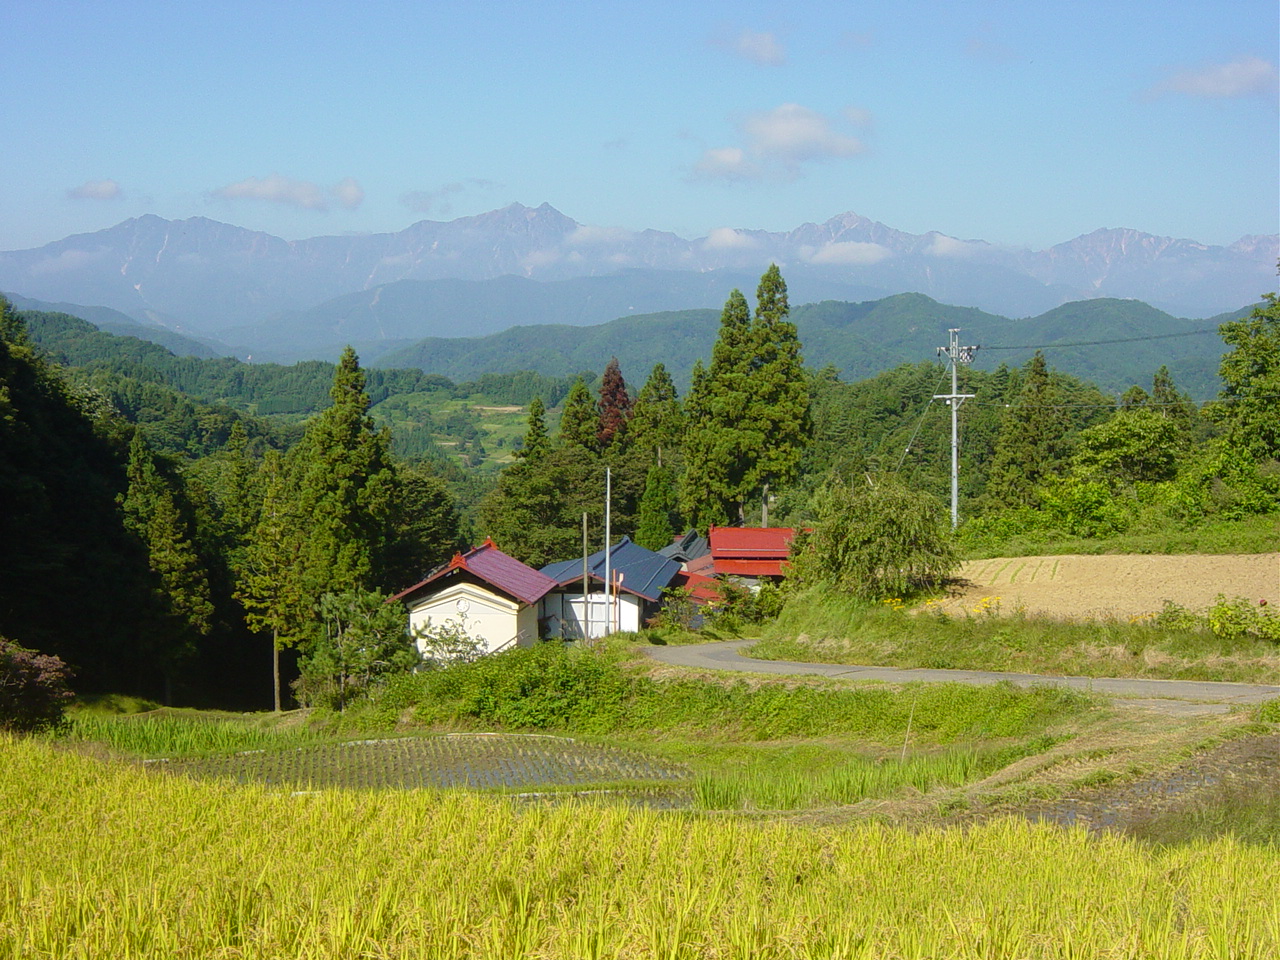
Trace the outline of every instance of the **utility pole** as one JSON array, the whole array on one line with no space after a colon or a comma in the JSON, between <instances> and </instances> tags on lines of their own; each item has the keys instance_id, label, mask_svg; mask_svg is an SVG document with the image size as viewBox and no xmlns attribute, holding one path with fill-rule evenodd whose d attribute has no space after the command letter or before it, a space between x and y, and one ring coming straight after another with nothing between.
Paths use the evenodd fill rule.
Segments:
<instances>
[{"instance_id":1,"label":"utility pole","mask_svg":"<svg viewBox=\"0 0 1280 960\"><path fill-rule=\"evenodd\" d=\"M947 357L950 361L952 386L950 394L935 395L933 399L945 399L951 409L951 523L953 531L958 525L958 456L959 452L958 409L965 399L973 399L974 395L958 394L958 367L961 363L970 364L977 349L977 345L963 346L959 344L959 328L948 329L950 346L937 348L937 355Z\"/></svg>"},{"instance_id":2,"label":"utility pole","mask_svg":"<svg viewBox=\"0 0 1280 960\"><path fill-rule=\"evenodd\" d=\"M611 584L611 546L610 542L611 532L611 467L606 467L605 518L605 535L604 546L605 550L604 565L605 619L605 634L610 633L613 616L613 602L610 590Z\"/></svg>"}]
</instances>

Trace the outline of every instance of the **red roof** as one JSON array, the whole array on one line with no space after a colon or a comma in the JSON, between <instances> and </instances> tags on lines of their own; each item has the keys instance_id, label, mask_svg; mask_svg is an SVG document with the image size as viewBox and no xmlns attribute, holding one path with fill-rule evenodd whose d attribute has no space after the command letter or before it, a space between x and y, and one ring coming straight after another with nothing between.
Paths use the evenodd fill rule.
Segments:
<instances>
[{"instance_id":1,"label":"red roof","mask_svg":"<svg viewBox=\"0 0 1280 960\"><path fill-rule=\"evenodd\" d=\"M720 599L719 582L709 577L687 572L680 572L673 578L671 586L691 589L690 599L697 604L704 604Z\"/></svg>"},{"instance_id":2,"label":"red roof","mask_svg":"<svg viewBox=\"0 0 1280 960\"><path fill-rule=\"evenodd\" d=\"M761 528L713 527L709 531L709 541L712 555L718 560L723 558L754 559L783 559L788 555L790 543L796 534L794 528Z\"/></svg>"},{"instance_id":3,"label":"red roof","mask_svg":"<svg viewBox=\"0 0 1280 960\"><path fill-rule=\"evenodd\" d=\"M714 574L750 577L782 577L782 567L789 554L790 544L795 535L795 528L768 528L716 527L712 526L708 535ZM698 573L712 572L698 568Z\"/></svg>"},{"instance_id":4,"label":"red roof","mask_svg":"<svg viewBox=\"0 0 1280 960\"><path fill-rule=\"evenodd\" d=\"M465 571L475 578L524 603L532 604L558 585L556 581L499 550L490 538L481 545L463 554L456 554L448 564L438 569L422 581L394 596L392 600L403 600L422 591L426 586L451 576L457 576L456 571Z\"/></svg>"}]
</instances>

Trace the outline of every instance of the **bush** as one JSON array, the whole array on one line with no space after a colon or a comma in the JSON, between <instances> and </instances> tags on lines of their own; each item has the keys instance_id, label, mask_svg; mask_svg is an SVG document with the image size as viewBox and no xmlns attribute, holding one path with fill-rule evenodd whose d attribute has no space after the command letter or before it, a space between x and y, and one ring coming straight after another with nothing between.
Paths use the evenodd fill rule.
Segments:
<instances>
[{"instance_id":1,"label":"bush","mask_svg":"<svg viewBox=\"0 0 1280 960\"><path fill-rule=\"evenodd\" d=\"M25 648L0 636L0 729L22 732L30 732L58 725L62 721L64 709L74 696L67 685L71 672L60 658Z\"/></svg>"}]
</instances>

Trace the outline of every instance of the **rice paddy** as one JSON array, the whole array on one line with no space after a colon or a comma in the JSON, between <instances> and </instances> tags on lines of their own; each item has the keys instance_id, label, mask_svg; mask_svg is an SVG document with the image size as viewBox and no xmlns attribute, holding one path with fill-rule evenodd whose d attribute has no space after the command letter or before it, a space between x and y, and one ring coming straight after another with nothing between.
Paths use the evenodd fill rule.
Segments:
<instances>
[{"instance_id":1,"label":"rice paddy","mask_svg":"<svg viewBox=\"0 0 1280 960\"><path fill-rule=\"evenodd\" d=\"M786 824L576 803L521 807L496 798L458 792L325 790L301 795L257 785L156 775L135 765L97 762L36 740L0 740L0 956L54 960L107 957L152 958L553 958L928 958L1036 960L1083 958L1262 959L1280 954L1280 852L1227 839L1154 849L1126 839L1011 820L958 829L901 830L874 823L836 829L800 829Z\"/></svg>"}]
</instances>

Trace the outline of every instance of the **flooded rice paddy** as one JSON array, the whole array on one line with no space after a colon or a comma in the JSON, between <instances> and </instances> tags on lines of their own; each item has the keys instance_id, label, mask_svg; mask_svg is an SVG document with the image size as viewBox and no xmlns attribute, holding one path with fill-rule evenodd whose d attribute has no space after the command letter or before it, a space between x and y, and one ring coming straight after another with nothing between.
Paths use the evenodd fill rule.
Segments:
<instances>
[{"instance_id":1,"label":"flooded rice paddy","mask_svg":"<svg viewBox=\"0 0 1280 960\"><path fill-rule=\"evenodd\" d=\"M676 786L691 776L686 767L632 750L581 742L568 738L534 735L452 734L433 737L410 737L325 743L283 750L254 750L229 755L145 761L147 766L173 773L303 789L345 788L374 789L455 788L511 792L600 787L611 783L638 786Z\"/></svg>"}]
</instances>

